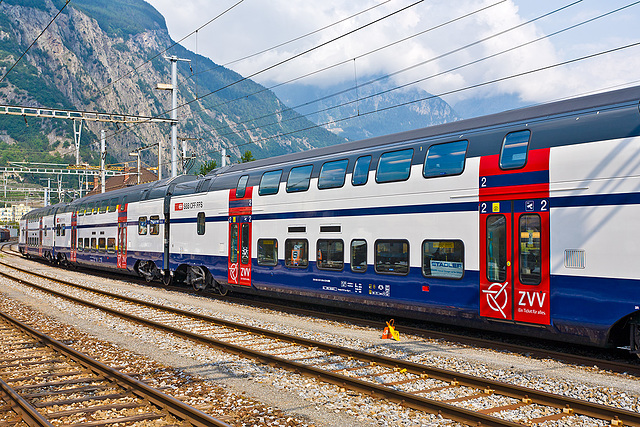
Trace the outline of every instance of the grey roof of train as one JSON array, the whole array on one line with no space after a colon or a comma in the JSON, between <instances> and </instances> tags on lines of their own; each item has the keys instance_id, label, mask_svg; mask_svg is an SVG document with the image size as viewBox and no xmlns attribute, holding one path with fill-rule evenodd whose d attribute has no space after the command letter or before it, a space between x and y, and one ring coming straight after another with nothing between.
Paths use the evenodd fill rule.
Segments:
<instances>
[{"instance_id":1,"label":"grey roof of train","mask_svg":"<svg viewBox=\"0 0 640 427\"><path fill-rule=\"evenodd\" d=\"M640 85L634 87L533 106L498 113L399 133L339 144L321 148L253 161L249 163L235 164L216 169L210 172L207 177L259 168L271 165L300 161L310 158L375 147L396 142L440 136L482 129L512 123L590 110L609 105L622 104L640 101Z\"/></svg>"}]
</instances>

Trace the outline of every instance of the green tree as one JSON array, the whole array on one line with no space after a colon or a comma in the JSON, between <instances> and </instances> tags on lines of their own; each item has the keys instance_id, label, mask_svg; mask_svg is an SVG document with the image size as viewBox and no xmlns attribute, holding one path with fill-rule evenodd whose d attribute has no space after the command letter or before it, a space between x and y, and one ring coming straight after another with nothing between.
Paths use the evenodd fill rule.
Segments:
<instances>
[{"instance_id":1,"label":"green tree","mask_svg":"<svg viewBox=\"0 0 640 427\"><path fill-rule=\"evenodd\" d=\"M255 159L252 154L251 151L248 150L244 152L239 161L239 163L245 163L250 162L255 160Z\"/></svg>"},{"instance_id":2,"label":"green tree","mask_svg":"<svg viewBox=\"0 0 640 427\"><path fill-rule=\"evenodd\" d=\"M217 168L217 162L216 160L212 160L208 162L206 161L200 165L199 174L201 175L205 175L212 170Z\"/></svg>"}]
</instances>

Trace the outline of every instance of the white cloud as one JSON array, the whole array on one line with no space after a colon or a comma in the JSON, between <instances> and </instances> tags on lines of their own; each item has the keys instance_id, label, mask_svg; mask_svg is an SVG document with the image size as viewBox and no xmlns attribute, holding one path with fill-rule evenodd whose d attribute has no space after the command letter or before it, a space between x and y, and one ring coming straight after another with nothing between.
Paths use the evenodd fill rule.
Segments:
<instances>
[{"instance_id":1,"label":"white cloud","mask_svg":"<svg viewBox=\"0 0 640 427\"><path fill-rule=\"evenodd\" d=\"M427 1L253 78L266 85L286 81L343 61L348 63L302 80L307 84L323 86L340 82L364 81L369 77L388 74L433 58L507 29L559 7L555 0L536 1L510 0L479 13L397 45L357 59L355 63L349 59L496 2L498 0L461 0L455 1ZM314 1L292 0L246 0L230 12L198 32L197 50L217 63L223 64L276 45L327 25L382 2L384 0L332 0ZM432 93L438 94L550 65L578 56L611 48L639 39L637 29L629 15L638 13L634 8L561 36L538 42L486 61L420 83L420 87ZM533 103L561 98L632 81L640 63L637 50L606 57L502 82L472 91L460 92L446 98L451 102L473 96L485 96L507 93L517 94L524 101ZM621 0L597 3L585 1L547 18L393 77L394 84L403 84L428 77L532 40L624 4ZM314 35L229 66L242 75L248 76L410 4L412 0L391 0L372 10ZM147 0L165 16L173 39L180 39L232 5L236 0L212 2L203 0ZM196 38L192 36L182 44L196 51Z\"/></svg>"}]
</instances>

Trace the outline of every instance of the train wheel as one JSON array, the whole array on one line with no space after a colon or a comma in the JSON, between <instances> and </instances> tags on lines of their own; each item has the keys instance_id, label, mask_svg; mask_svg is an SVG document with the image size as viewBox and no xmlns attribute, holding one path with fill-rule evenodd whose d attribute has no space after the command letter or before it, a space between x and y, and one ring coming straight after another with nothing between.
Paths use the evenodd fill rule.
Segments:
<instances>
[{"instance_id":1,"label":"train wheel","mask_svg":"<svg viewBox=\"0 0 640 427\"><path fill-rule=\"evenodd\" d=\"M168 272L170 271L166 271L164 275L162 275L161 281L162 279L162 284L167 287L171 285L173 281L173 276Z\"/></svg>"},{"instance_id":2,"label":"train wheel","mask_svg":"<svg viewBox=\"0 0 640 427\"><path fill-rule=\"evenodd\" d=\"M203 267L199 266L190 266L187 272L187 276L186 280L187 284L191 285L196 292L201 292L207 289L212 282L212 277Z\"/></svg>"}]
</instances>

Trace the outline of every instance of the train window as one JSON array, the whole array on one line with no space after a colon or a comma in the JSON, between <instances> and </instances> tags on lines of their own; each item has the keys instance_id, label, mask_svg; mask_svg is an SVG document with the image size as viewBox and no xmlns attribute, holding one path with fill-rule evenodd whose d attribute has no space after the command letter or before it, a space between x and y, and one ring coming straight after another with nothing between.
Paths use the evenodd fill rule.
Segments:
<instances>
[{"instance_id":1,"label":"train window","mask_svg":"<svg viewBox=\"0 0 640 427\"><path fill-rule=\"evenodd\" d=\"M100 206L99 213L106 213L108 209L109 200L104 200L101 204Z\"/></svg>"},{"instance_id":2,"label":"train window","mask_svg":"<svg viewBox=\"0 0 640 427\"><path fill-rule=\"evenodd\" d=\"M322 239L317 241L317 258L316 262L319 269L334 270L342 271L344 264L344 242L339 239Z\"/></svg>"},{"instance_id":3,"label":"train window","mask_svg":"<svg viewBox=\"0 0 640 427\"><path fill-rule=\"evenodd\" d=\"M259 239L257 245L257 259L258 265L265 266L273 266L277 265L278 259L278 255L277 251L278 243L276 239Z\"/></svg>"},{"instance_id":4,"label":"train window","mask_svg":"<svg viewBox=\"0 0 640 427\"><path fill-rule=\"evenodd\" d=\"M199 212L197 215L197 234L200 235L204 235L205 233L206 217L204 212Z\"/></svg>"},{"instance_id":5,"label":"train window","mask_svg":"<svg viewBox=\"0 0 640 427\"><path fill-rule=\"evenodd\" d=\"M146 235L147 233L147 217L145 216L140 216L138 220L138 234L141 235Z\"/></svg>"},{"instance_id":6,"label":"train window","mask_svg":"<svg viewBox=\"0 0 640 427\"><path fill-rule=\"evenodd\" d=\"M97 238L91 238L91 250L94 252L96 252L98 248L97 245Z\"/></svg>"},{"instance_id":7,"label":"train window","mask_svg":"<svg viewBox=\"0 0 640 427\"><path fill-rule=\"evenodd\" d=\"M229 240L230 238L229 247L229 252L230 250L229 257L231 263L237 263L238 243L238 235L239 229L238 231L239 225L236 223L231 223L230 225Z\"/></svg>"},{"instance_id":8,"label":"train window","mask_svg":"<svg viewBox=\"0 0 640 427\"><path fill-rule=\"evenodd\" d=\"M110 254L116 253L116 239L112 237L107 239L107 253L112 253Z\"/></svg>"},{"instance_id":9,"label":"train window","mask_svg":"<svg viewBox=\"0 0 640 427\"><path fill-rule=\"evenodd\" d=\"M422 272L425 277L460 279L464 273L464 245L462 241L458 240L449 240L445 241L431 240L425 240L422 245Z\"/></svg>"},{"instance_id":10,"label":"train window","mask_svg":"<svg viewBox=\"0 0 640 427\"><path fill-rule=\"evenodd\" d=\"M375 271L378 273L405 275L409 273L409 243L405 240L379 240L375 242Z\"/></svg>"},{"instance_id":11,"label":"train window","mask_svg":"<svg viewBox=\"0 0 640 427\"><path fill-rule=\"evenodd\" d=\"M113 198L109 201L108 212L115 212L117 209L117 203L118 199L117 198Z\"/></svg>"},{"instance_id":12,"label":"train window","mask_svg":"<svg viewBox=\"0 0 640 427\"><path fill-rule=\"evenodd\" d=\"M56 228L56 236L60 236L60 224L57 224L55 228Z\"/></svg>"},{"instance_id":13,"label":"train window","mask_svg":"<svg viewBox=\"0 0 640 427\"><path fill-rule=\"evenodd\" d=\"M309 187L310 177L312 172L313 166L308 164L307 166L303 166L292 168L289 173L287 181L286 190L288 193L297 192L307 191Z\"/></svg>"},{"instance_id":14,"label":"train window","mask_svg":"<svg viewBox=\"0 0 640 427\"><path fill-rule=\"evenodd\" d=\"M78 207L77 216L84 216L85 211L84 213L85 208L84 205L80 205L82 206Z\"/></svg>"},{"instance_id":15,"label":"train window","mask_svg":"<svg viewBox=\"0 0 640 427\"><path fill-rule=\"evenodd\" d=\"M341 160L324 163L320 171L318 182L318 188L321 189L338 188L344 186L346 171L348 164L348 160L344 160Z\"/></svg>"},{"instance_id":16,"label":"train window","mask_svg":"<svg viewBox=\"0 0 640 427\"><path fill-rule=\"evenodd\" d=\"M487 277L489 281L502 283L506 280L507 240L507 234L506 219L504 215L491 215L487 217L486 233L487 269Z\"/></svg>"},{"instance_id":17,"label":"train window","mask_svg":"<svg viewBox=\"0 0 640 427\"><path fill-rule=\"evenodd\" d=\"M413 149L407 149L385 153L380 156L376 173L376 182L380 183L387 182L402 181L409 178L412 158L413 154Z\"/></svg>"},{"instance_id":18,"label":"train window","mask_svg":"<svg viewBox=\"0 0 640 427\"><path fill-rule=\"evenodd\" d=\"M264 195L277 194L278 192L280 180L282 173L281 169L276 171L266 172L262 175L261 180L259 186L259 195Z\"/></svg>"},{"instance_id":19,"label":"train window","mask_svg":"<svg viewBox=\"0 0 640 427\"><path fill-rule=\"evenodd\" d=\"M240 253L241 257L241 264L245 265L249 264L250 258L250 223L243 223L241 226L241 236L240 247L241 249Z\"/></svg>"},{"instance_id":20,"label":"train window","mask_svg":"<svg viewBox=\"0 0 640 427\"><path fill-rule=\"evenodd\" d=\"M365 272L367 268L367 244L366 240L358 239L354 239L351 243L351 270L355 272Z\"/></svg>"},{"instance_id":21,"label":"train window","mask_svg":"<svg viewBox=\"0 0 640 427\"><path fill-rule=\"evenodd\" d=\"M244 175L239 178L236 188L236 198L243 198L245 195L246 188L249 177L248 175Z\"/></svg>"},{"instance_id":22,"label":"train window","mask_svg":"<svg viewBox=\"0 0 640 427\"><path fill-rule=\"evenodd\" d=\"M120 211L125 211L126 207L126 205L127 195L123 196L122 201L120 204Z\"/></svg>"},{"instance_id":23,"label":"train window","mask_svg":"<svg viewBox=\"0 0 640 427\"><path fill-rule=\"evenodd\" d=\"M90 244L90 240L89 238L85 238L84 241L84 250L86 251L90 251L91 247Z\"/></svg>"},{"instance_id":24,"label":"train window","mask_svg":"<svg viewBox=\"0 0 640 427\"><path fill-rule=\"evenodd\" d=\"M98 239L98 248L99 252L103 252L103 254L106 250L106 238L101 237L101 238Z\"/></svg>"},{"instance_id":25,"label":"train window","mask_svg":"<svg viewBox=\"0 0 640 427\"><path fill-rule=\"evenodd\" d=\"M503 169L513 169L522 167L526 164L527 158L528 146L531 134L529 130L508 133L504 139L500 156L500 167Z\"/></svg>"},{"instance_id":26,"label":"train window","mask_svg":"<svg viewBox=\"0 0 640 427\"><path fill-rule=\"evenodd\" d=\"M466 153L468 145L468 140L460 141L434 145L429 148L426 155L423 173L424 178L452 175L457 175L463 172L465 164Z\"/></svg>"},{"instance_id":27,"label":"train window","mask_svg":"<svg viewBox=\"0 0 640 427\"><path fill-rule=\"evenodd\" d=\"M355 163L354 169L352 175L352 185L357 186L366 184L368 180L369 170L370 164L372 157L370 156L364 156L358 158Z\"/></svg>"},{"instance_id":28,"label":"train window","mask_svg":"<svg viewBox=\"0 0 640 427\"><path fill-rule=\"evenodd\" d=\"M287 239L285 242L285 266L292 268L306 268L308 265L308 241L305 239Z\"/></svg>"},{"instance_id":29,"label":"train window","mask_svg":"<svg viewBox=\"0 0 640 427\"><path fill-rule=\"evenodd\" d=\"M149 217L149 234L152 235L158 235L159 233L159 228L160 220L158 215L154 215Z\"/></svg>"},{"instance_id":30,"label":"train window","mask_svg":"<svg viewBox=\"0 0 640 427\"><path fill-rule=\"evenodd\" d=\"M522 284L531 285L538 285L541 281L541 220L539 215L535 214L528 214L520 216L519 223L519 235L520 241L519 248L520 252L519 257L519 279Z\"/></svg>"},{"instance_id":31,"label":"train window","mask_svg":"<svg viewBox=\"0 0 640 427\"><path fill-rule=\"evenodd\" d=\"M64 223L62 224L61 225L61 236L65 236L65 232L66 228Z\"/></svg>"},{"instance_id":32,"label":"train window","mask_svg":"<svg viewBox=\"0 0 640 427\"><path fill-rule=\"evenodd\" d=\"M80 252L84 251L83 250L84 245L83 244L83 240L82 238L78 238L77 246L77 250Z\"/></svg>"}]
</instances>

